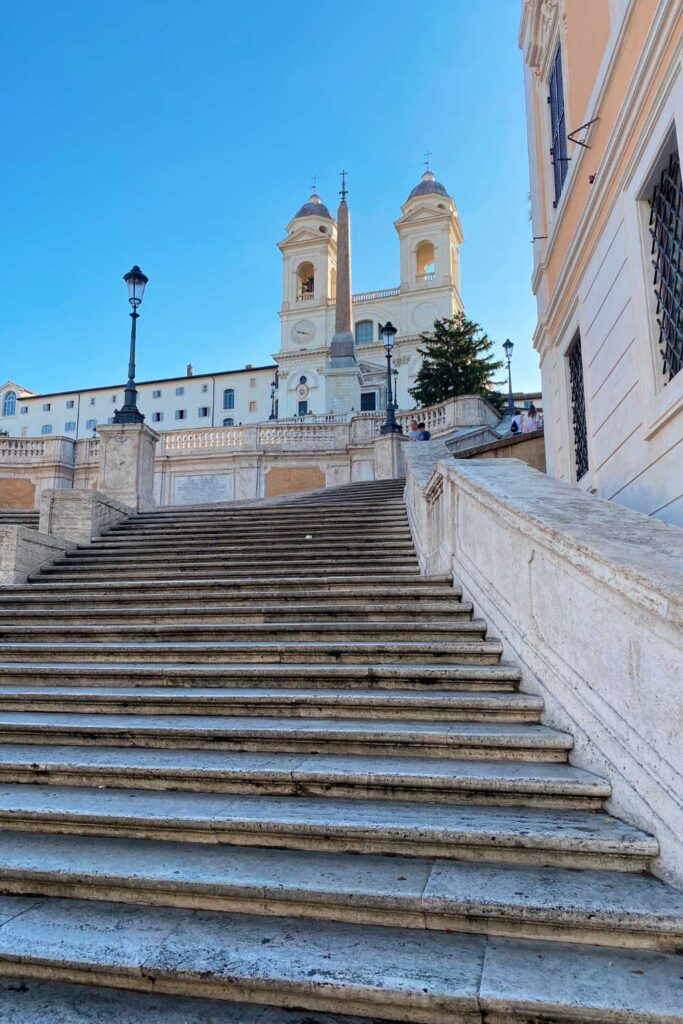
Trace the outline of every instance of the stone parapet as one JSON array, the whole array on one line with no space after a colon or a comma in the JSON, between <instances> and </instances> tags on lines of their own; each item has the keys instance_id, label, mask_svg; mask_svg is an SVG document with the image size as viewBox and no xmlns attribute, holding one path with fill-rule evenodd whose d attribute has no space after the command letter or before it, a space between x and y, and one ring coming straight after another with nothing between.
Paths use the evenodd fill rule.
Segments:
<instances>
[{"instance_id":1,"label":"stone parapet","mask_svg":"<svg viewBox=\"0 0 683 1024\"><path fill-rule=\"evenodd\" d=\"M515 460L440 461L428 445L406 447L407 505L422 572L451 574L503 641L506 659L520 662L524 688L544 696L547 722L574 734L574 763L610 778L613 794L609 808L656 834L660 844L659 873L679 882L683 880L683 702L683 531L610 502L602 500L548 477Z\"/></svg>"},{"instance_id":2,"label":"stone parapet","mask_svg":"<svg viewBox=\"0 0 683 1024\"><path fill-rule=\"evenodd\" d=\"M0 526L0 586L26 583L29 575L54 562L59 556L72 549L75 545L64 540L55 538L25 526Z\"/></svg>"},{"instance_id":3,"label":"stone parapet","mask_svg":"<svg viewBox=\"0 0 683 1024\"><path fill-rule=\"evenodd\" d=\"M51 489L43 492L41 501L39 527L42 533L58 537L77 544L86 544L103 533L110 527L135 513L135 509L97 491Z\"/></svg>"}]
</instances>

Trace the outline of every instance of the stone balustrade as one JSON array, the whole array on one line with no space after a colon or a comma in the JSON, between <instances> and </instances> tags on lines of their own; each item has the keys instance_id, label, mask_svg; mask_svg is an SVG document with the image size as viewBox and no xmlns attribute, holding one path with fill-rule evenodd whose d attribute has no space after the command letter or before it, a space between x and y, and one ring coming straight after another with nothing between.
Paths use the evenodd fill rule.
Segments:
<instances>
[{"instance_id":1,"label":"stone balustrade","mask_svg":"<svg viewBox=\"0 0 683 1024\"><path fill-rule=\"evenodd\" d=\"M400 295L400 287L386 288L388 289L377 290L354 294L352 298L353 303L359 303L379 300Z\"/></svg>"},{"instance_id":2,"label":"stone balustrade","mask_svg":"<svg viewBox=\"0 0 683 1024\"><path fill-rule=\"evenodd\" d=\"M547 723L573 733L575 740L572 762L610 779L613 792L610 809L657 836L660 846L659 874L683 882L683 722L680 693L683 676L683 531L611 502L594 497L512 459L458 461L448 458L444 443L404 444L407 509L423 574L450 574L504 644L504 659L521 666L524 689L544 696Z\"/></svg>"},{"instance_id":3,"label":"stone balustrade","mask_svg":"<svg viewBox=\"0 0 683 1024\"><path fill-rule=\"evenodd\" d=\"M60 436L33 438L14 438L3 436L0 439L0 465L51 463L65 463L71 466L74 462L74 442L69 438Z\"/></svg>"}]
</instances>

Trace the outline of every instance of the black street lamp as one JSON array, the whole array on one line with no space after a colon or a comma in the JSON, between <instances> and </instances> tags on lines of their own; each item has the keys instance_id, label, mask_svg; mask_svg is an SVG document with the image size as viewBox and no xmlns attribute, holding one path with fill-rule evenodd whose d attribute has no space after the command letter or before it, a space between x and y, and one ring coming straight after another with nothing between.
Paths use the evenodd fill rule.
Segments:
<instances>
[{"instance_id":1,"label":"black street lamp","mask_svg":"<svg viewBox=\"0 0 683 1024\"><path fill-rule=\"evenodd\" d=\"M386 418L384 423L380 429L380 434L402 433L402 427L396 422L395 415L395 405L392 393L392 366L391 364L394 341L397 330L388 320L385 325L380 327L381 336L385 347L387 359L387 391Z\"/></svg>"},{"instance_id":2,"label":"black street lamp","mask_svg":"<svg viewBox=\"0 0 683 1024\"><path fill-rule=\"evenodd\" d=\"M132 308L130 315L132 319L128 375L128 379L124 395L124 403L121 409L116 411L112 421L116 424L125 424L140 423L144 422L144 416L137 407L137 392L135 384L136 322L139 316L138 308L141 303L148 278L136 264L123 278L128 287L129 301Z\"/></svg>"},{"instance_id":3,"label":"black street lamp","mask_svg":"<svg viewBox=\"0 0 683 1024\"><path fill-rule=\"evenodd\" d=\"M505 415L513 418L515 411L513 397L511 375L511 361L514 345L510 339L506 339L503 348L507 362L508 382L508 402Z\"/></svg>"},{"instance_id":4,"label":"black street lamp","mask_svg":"<svg viewBox=\"0 0 683 1024\"><path fill-rule=\"evenodd\" d=\"M277 381L274 379L271 383L270 398L271 396L271 410L269 418L271 420L278 419L275 410L275 399L277 388Z\"/></svg>"}]
</instances>

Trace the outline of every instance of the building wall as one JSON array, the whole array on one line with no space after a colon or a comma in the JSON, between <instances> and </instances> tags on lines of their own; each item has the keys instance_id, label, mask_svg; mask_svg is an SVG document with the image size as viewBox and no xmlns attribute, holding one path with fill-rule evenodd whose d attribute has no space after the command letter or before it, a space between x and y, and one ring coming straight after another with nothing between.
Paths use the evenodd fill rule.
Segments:
<instances>
[{"instance_id":1,"label":"building wall","mask_svg":"<svg viewBox=\"0 0 683 1024\"><path fill-rule=\"evenodd\" d=\"M683 370L666 384L659 350L651 259L647 200L672 132L683 131L683 77L680 70L683 41L683 2L676 0L659 3L636 0L558 0L524 0L520 42L524 52L534 250L533 287L539 308L534 341L541 362L548 473L663 520L683 525ZM567 134L596 117L597 121L580 135L589 149L567 141L568 171L559 200L555 201L552 163L549 155L550 114L547 100L551 62L559 44L561 49ZM589 471L577 482L568 352L578 335L581 340Z\"/></svg>"},{"instance_id":2,"label":"building wall","mask_svg":"<svg viewBox=\"0 0 683 1024\"><path fill-rule=\"evenodd\" d=\"M266 366L210 375L190 376L138 383L138 405L148 424L159 432L187 428L221 426L225 418L232 418L235 425L260 422L269 418L271 406L270 392L276 366ZM0 393L0 428L13 437L41 437L46 426L52 427L48 434L76 439L92 437L95 424L109 423L116 410L123 405L124 385L79 391L18 397L14 415L4 416L2 398L10 388L5 386ZM223 409L223 396L226 389L234 391L234 409ZM178 419L176 413L184 412L184 418Z\"/></svg>"}]
</instances>

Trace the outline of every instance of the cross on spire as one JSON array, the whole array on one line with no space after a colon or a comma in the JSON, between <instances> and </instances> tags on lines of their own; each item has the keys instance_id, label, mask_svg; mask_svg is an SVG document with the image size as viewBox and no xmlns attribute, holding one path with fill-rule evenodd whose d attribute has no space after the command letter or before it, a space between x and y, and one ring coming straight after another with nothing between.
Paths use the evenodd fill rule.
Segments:
<instances>
[{"instance_id":1,"label":"cross on spire","mask_svg":"<svg viewBox=\"0 0 683 1024\"><path fill-rule=\"evenodd\" d=\"M424 155L425 155L424 165L426 170L430 170L430 158L434 153L431 151L427 150Z\"/></svg>"},{"instance_id":2,"label":"cross on spire","mask_svg":"<svg viewBox=\"0 0 683 1024\"><path fill-rule=\"evenodd\" d=\"M313 194L317 195L317 184L318 178L317 174L314 174L311 179L312 185L312 190Z\"/></svg>"},{"instance_id":3,"label":"cross on spire","mask_svg":"<svg viewBox=\"0 0 683 1024\"><path fill-rule=\"evenodd\" d=\"M348 193L348 190L346 186L346 177L348 173L344 169L340 174L341 180L342 178L341 185L340 194L342 201L345 201Z\"/></svg>"}]
</instances>

